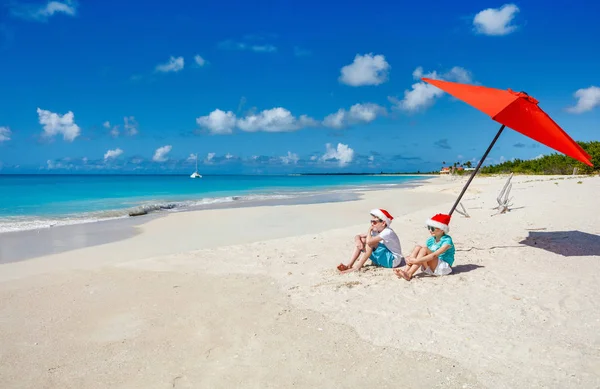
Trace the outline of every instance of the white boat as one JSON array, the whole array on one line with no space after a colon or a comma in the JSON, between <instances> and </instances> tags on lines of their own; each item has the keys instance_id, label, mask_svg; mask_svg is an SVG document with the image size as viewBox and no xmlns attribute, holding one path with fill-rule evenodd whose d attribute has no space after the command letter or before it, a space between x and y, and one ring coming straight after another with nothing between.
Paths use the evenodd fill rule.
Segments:
<instances>
[{"instance_id":1,"label":"white boat","mask_svg":"<svg viewBox=\"0 0 600 389\"><path fill-rule=\"evenodd\" d=\"M201 176L198 172L198 158L196 154L196 169L194 173L190 175L190 178L202 178L202 174Z\"/></svg>"}]
</instances>

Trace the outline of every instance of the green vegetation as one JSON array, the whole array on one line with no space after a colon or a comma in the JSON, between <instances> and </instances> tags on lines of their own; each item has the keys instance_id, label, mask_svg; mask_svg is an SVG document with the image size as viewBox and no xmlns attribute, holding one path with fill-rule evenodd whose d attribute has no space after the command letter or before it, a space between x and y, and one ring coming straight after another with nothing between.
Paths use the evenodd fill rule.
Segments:
<instances>
[{"instance_id":1,"label":"green vegetation","mask_svg":"<svg viewBox=\"0 0 600 389\"><path fill-rule=\"evenodd\" d=\"M600 141L592 141L590 142L577 142L592 158L593 168L562 154L555 153L537 159L529 160L516 159L511 161L507 161L501 164L482 167L480 173L487 174L509 173L522 174L547 174L551 175L572 174L575 167L577 170L578 174L592 174L600 172Z\"/></svg>"}]
</instances>

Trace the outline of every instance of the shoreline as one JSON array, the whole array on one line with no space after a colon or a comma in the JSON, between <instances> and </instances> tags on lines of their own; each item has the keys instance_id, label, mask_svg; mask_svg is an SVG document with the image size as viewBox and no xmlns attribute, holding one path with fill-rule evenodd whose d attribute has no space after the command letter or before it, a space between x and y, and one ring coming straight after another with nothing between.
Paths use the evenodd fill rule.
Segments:
<instances>
[{"instance_id":1,"label":"shoreline","mask_svg":"<svg viewBox=\"0 0 600 389\"><path fill-rule=\"evenodd\" d=\"M134 200L138 204L100 210L40 216L18 215L0 217L0 238L3 234L27 231L39 231L45 229L118 220L133 217L208 209L219 209L225 207L242 207L258 205L299 204L309 202L332 201L327 197L336 196L342 198L348 194L397 187L410 187L428 179L423 177L415 177L414 179L395 183L387 183L377 182L369 185L363 184L350 184L327 186L280 188L273 188L274 192L269 193L268 188L253 189L248 192L215 196L201 193L193 195L187 194L186 197L173 195L169 198L158 199Z\"/></svg>"},{"instance_id":2,"label":"shoreline","mask_svg":"<svg viewBox=\"0 0 600 389\"><path fill-rule=\"evenodd\" d=\"M474 179L462 202L471 217L453 215L450 233L458 249L453 274L441 278L417 276L411 283L396 278L389 269L368 267L362 272L340 276L334 266L350 257L353 236L368 227L370 208L387 208L394 217L392 228L399 234L404 254L428 237L423 222L437 212L447 212L467 178L438 178L416 187L365 192L357 201L309 204L216 209L168 214L135 227L138 234L116 242L0 265L0 341L7 346L2 357L18 363L0 365L0 383L13 388L25 377L32 388L49 382L56 388L75 383L83 387L165 387L177 378L184 387L235 387L252 382L267 388L280 385L312 387L329 383L346 387L387 386L468 388L541 387L597 387L600 383L600 340L594 323L600 322L600 301L597 297L597 273L600 269L600 228L589 215L600 211L596 198L600 187L599 176L559 180L533 176L513 178L512 211L495 216L496 198L507 176Z\"/></svg>"},{"instance_id":3,"label":"shoreline","mask_svg":"<svg viewBox=\"0 0 600 389\"><path fill-rule=\"evenodd\" d=\"M211 210L244 208L322 204L355 201L360 200L364 193L375 191L405 189L421 185L423 180L417 180L389 186L385 184L377 186L373 189L361 188L341 189L332 193L308 193L294 197L286 198L258 199L208 204L178 209L174 211L152 212L145 215L106 219L102 219L92 222L61 225L35 229L0 232L0 264L21 261L63 252L100 245L127 239L140 233L139 227L158 218L169 217L173 214ZM37 245L31 245L32 240L36 241Z\"/></svg>"}]
</instances>

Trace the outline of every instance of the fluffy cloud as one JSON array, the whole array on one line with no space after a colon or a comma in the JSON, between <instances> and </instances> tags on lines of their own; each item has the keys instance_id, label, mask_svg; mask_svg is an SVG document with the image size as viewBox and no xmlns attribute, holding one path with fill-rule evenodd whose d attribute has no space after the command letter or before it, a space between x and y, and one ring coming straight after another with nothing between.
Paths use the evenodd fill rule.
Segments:
<instances>
[{"instance_id":1,"label":"fluffy cloud","mask_svg":"<svg viewBox=\"0 0 600 389\"><path fill-rule=\"evenodd\" d=\"M298 155L289 151L288 152L286 156L284 156L280 157L281 162L284 164L298 164L296 163L300 160L299 159Z\"/></svg>"},{"instance_id":2,"label":"fluffy cloud","mask_svg":"<svg viewBox=\"0 0 600 389\"><path fill-rule=\"evenodd\" d=\"M0 143L5 141L9 141L11 138L11 130L7 127L0 127Z\"/></svg>"},{"instance_id":3,"label":"fluffy cloud","mask_svg":"<svg viewBox=\"0 0 600 389\"><path fill-rule=\"evenodd\" d=\"M45 136L52 137L58 134L62 134L65 141L71 142L80 135L80 128L74 122L74 114L70 111L63 115L50 112L50 111L37 108L37 112L39 117L39 122L43 127Z\"/></svg>"},{"instance_id":4,"label":"fluffy cloud","mask_svg":"<svg viewBox=\"0 0 600 389\"><path fill-rule=\"evenodd\" d=\"M128 117L124 117L124 122L123 126L125 134L132 136L138 134L138 124L133 115ZM103 127L108 130L110 130L110 135L116 138L120 135L120 125L114 125L113 127L109 121L105 121L103 124Z\"/></svg>"},{"instance_id":5,"label":"fluffy cloud","mask_svg":"<svg viewBox=\"0 0 600 389\"><path fill-rule=\"evenodd\" d=\"M153 156L152 160L156 162L163 162L167 160L167 154L172 150L172 146L170 145L164 145L166 146L159 147L155 152Z\"/></svg>"},{"instance_id":6,"label":"fluffy cloud","mask_svg":"<svg viewBox=\"0 0 600 389\"><path fill-rule=\"evenodd\" d=\"M115 148L117 149L109 150L104 154L104 160L106 161L109 159L113 159L118 157L123 154L123 150L119 148ZM87 163L87 158L86 161Z\"/></svg>"},{"instance_id":7,"label":"fluffy cloud","mask_svg":"<svg viewBox=\"0 0 600 389\"><path fill-rule=\"evenodd\" d=\"M265 110L257 114L252 114L237 120L237 127L243 131L250 132L264 131L267 132L281 132L294 131L304 127L312 126L316 125L316 121L303 114L298 118L294 117L289 110L279 107Z\"/></svg>"},{"instance_id":8,"label":"fluffy cloud","mask_svg":"<svg viewBox=\"0 0 600 389\"><path fill-rule=\"evenodd\" d=\"M390 66L386 61L384 55L374 55L371 53L362 56L357 54L352 64L342 67L339 81L347 85L354 86L377 85L387 82Z\"/></svg>"},{"instance_id":9,"label":"fluffy cloud","mask_svg":"<svg viewBox=\"0 0 600 389\"><path fill-rule=\"evenodd\" d=\"M29 20L38 21L47 21L52 16L60 13L71 16L76 16L76 5L71 0L67 0L62 2L58 1L49 1L46 5L38 6L40 5L22 4L15 3L11 8L11 13L13 16Z\"/></svg>"},{"instance_id":10,"label":"fluffy cloud","mask_svg":"<svg viewBox=\"0 0 600 389\"><path fill-rule=\"evenodd\" d=\"M191 153L187 159L185 160L188 162L194 162L196 160L197 156L197 154Z\"/></svg>"},{"instance_id":11,"label":"fluffy cloud","mask_svg":"<svg viewBox=\"0 0 600 389\"><path fill-rule=\"evenodd\" d=\"M441 97L444 93L442 90L430 84L421 81L413 84L411 90L405 90L403 99L399 100L393 97L388 98L393 103L396 108L409 112L414 112L428 108L435 102L435 99ZM464 83L470 83L472 80L470 72L463 68L455 66L446 73L439 74L435 71L428 73L424 73L422 67L417 67L413 73L413 78L418 81L423 77L434 79L439 79Z\"/></svg>"},{"instance_id":12,"label":"fluffy cloud","mask_svg":"<svg viewBox=\"0 0 600 389\"><path fill-rule=\"evenodd\" d=\"M134 116L130 116L128 117L124 117L124 128L127 134L132 136L137 134L138 132L138 124Z\"/></svg>"},{"instance_id":13,"label":"fluffy cloud","mask_svg":"<svg viewBox=\"0 0 600 389\"><path fill-rule=\"evenodd\" d=\"M208 164L212 163L212 162L215 157L216 153L213 152L209 152L211 153L208 153L206 159L205 158L205 163L209 163Z\"/></svg>"},{"instance_id":14,"label":"fluffy cloud","mask_svg":"<svg viewBox=\"0 0 600 389\"><path fill-rule=\"evenodd\" d=\"M199 66L202 67L205 65L206 65L207 61L202 57L199 55L195 55L194 58L195 63Z\"/></svg>"},{"instance_id":15,"label":"fluffy cloud","mask_svg":"<svg viewBox=\"0 0 600 389\"><path fill-rule=\"evenodd\" d=\"M111 126L111 124L108 120L103 123L103 127L110 131L110 135L114 137L118 137L120 132L119 129L119 125Z\"/></svg>"},{"instance_id":16,"label":"fluffy cloud","mask_svg":"<svg viewBox=\"0 0 600 389\"><path fill-rule=\"evenodd\" d=\"M199 126L208 130L214 134L232 134L234 127L247 132L255 132L259 131L272 132L279 132L294 131L304 127L313 126L318 125L315 120L303 114L297 118L292 115L290 111L284 108L278 107L262 111L257 114L250 114L244 117L239 118L231 111L224 112L218 108L206 116L199 117L195 120Z\"/></svg>"},{"instance_id":17,"label":"fluffy cloud","mask_svg":"<svg viewBox=\"0 0 600 389\"><path fill-rule=\"evenodd\" d=\"M171 56L168 62L163 64L160 64L156 66L156 71L159 72L177 72L181 71L184 67L184 58L180 56L181 57L175 57Z\"/></svg>"},{"instance_id":18,"label":"fluffy cloud","mask_svg":"<svg viewBox=\"0 0 600 389\"><path fill-rule=\"evenodd\" d=\"M355 104L347 111L344 109L340 109L336 112L325 117L322 124L327 127L339 129L351 125L361 123L369 123L376 119L378 116L386 114L386 109L376 104L370 103L364 104Z\"/></svg>"},{"instance_id":19,"label":"fluffy cloud","mask_svg":"<svg viewBox=\"0 0 600 389\"><path fill-rule=\"evenodd\" d=\"M354 156L354 150L347 145L338 142L337 148L333 148L331 144L327 142L326 147L326 152L321 158L322 162L323 161L337 160L340 167L344 167L353 160Z\"/></svg>"},{"instance_id":20,"label":"fluffy cloud","mask_svg":"<svg viewBox=\"0 0 600 389\"><path fill-rule=\"evenodd\" d=\"M519 11L519 8L513 4L506 4L499 8L488 8L476 14L473 20L473 25L476 32L481 34L497 36L506 35L515 31L517 27L511 24L516 15Z\"/></svg>"},{"instance_id":21,"label":"fluffy cloud","mask_svg":"<svg viewBox=\"0 0 600 389\"><path fill-rule=\"evenodd\" d=\"M578 100L575 106L567 108L568 113L569 112L578 114L589 111L596 107L600 106L600 87L594 86L590 86L592 87L577 90L574 94L574 97Z\"/></svg>"},{"instance_id":22,"label":"fluffy cloud","mask_svg":"<svg viewBox=\"0 0 600 389\"><path fill-rule=\"evenodd\" d=\"M216 134L231 134L236 124L236 116L232 111L225 112L219 109L216 109L207 116L198 117L196 120L197 123L200 127L208 129L211 133Z\"/></svg>"}]
</instances>

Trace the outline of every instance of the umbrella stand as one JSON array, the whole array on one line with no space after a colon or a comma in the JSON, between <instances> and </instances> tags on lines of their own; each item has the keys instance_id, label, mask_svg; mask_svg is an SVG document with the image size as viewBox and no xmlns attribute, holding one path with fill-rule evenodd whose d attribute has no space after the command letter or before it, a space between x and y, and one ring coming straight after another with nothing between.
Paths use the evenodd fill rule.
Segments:
<instances>
[{"instance_id":1,"label":"umbrella stand","mask_svg":"<svg viewBox=\"0 0 600 389\"><path fill-rule=\"evenodd\" d=\"M463 188L460 194L449 213L450 217L460 202L460 201L467 189L473 179L479 170L482 164L491 150L501 134L505 127L505 125L502 125L491 143L481 159L475 169L472 173L467 182Z\"/></svg>"}]
</instances>

